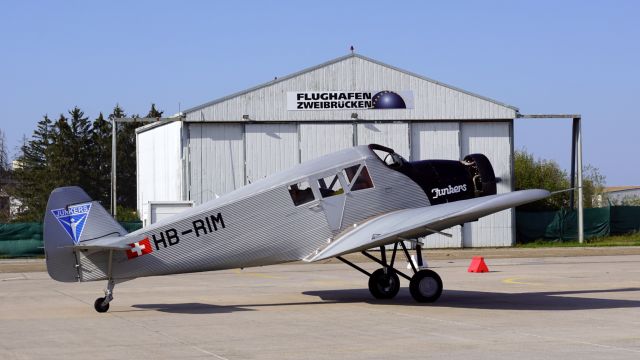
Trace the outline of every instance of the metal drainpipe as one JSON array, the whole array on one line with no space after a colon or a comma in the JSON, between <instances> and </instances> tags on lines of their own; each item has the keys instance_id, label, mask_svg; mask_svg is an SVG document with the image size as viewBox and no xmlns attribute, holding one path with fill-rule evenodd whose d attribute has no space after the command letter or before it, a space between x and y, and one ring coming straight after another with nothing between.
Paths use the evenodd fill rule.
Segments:
<instances>
[{"instance_id":1,"label":"metal drainpipe","mask_svg":"<svg viewBox=\"0 0 640 360\"><path fill-rule=\"evenodd\" d=\"M578 234L579 242L582 243L584 242L584 219L583 214L584 210L583 195L583 186L582 163L582 146L581 123L581 118L575 118L573 121L577 123L577 171L578 201Z\"/></svg>"}]
</instances>

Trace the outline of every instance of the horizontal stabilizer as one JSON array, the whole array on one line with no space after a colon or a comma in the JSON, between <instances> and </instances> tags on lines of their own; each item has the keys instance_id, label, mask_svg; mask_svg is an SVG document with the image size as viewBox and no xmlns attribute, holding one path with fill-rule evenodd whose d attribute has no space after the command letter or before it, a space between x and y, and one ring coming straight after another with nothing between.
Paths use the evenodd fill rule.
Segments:
<instances>
[{"instance_id":1,"label":"horizontal stabilizer","mask_svg":"<svg viewBox=\"0 0 640 360\"><path fill-rule=\"evenodd\" d=\"M84 241L72 247L81 250L130 250L131 246L124 242L122 237L108 237L94 240Z\"/></svg>"}]
</instances>

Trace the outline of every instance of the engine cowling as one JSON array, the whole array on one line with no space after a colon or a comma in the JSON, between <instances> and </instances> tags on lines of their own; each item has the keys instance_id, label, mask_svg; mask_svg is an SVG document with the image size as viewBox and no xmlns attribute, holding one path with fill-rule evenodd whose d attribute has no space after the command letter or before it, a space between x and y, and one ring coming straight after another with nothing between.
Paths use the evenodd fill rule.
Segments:
<instances>
[{"instance_id":1,"label":"engine cowling","mask_svg":"<svg viewBox=\"0 0 640 360\"><path fill-rule=\"evenodd\" d=\"M497 190L496 184L498 180L495 175L493 168L488 158L482 154L468 154L462 161L448 160L426 160L409 162L389 148L375 144L368 145L385 165L408 176L421 187L432 205L496 194Z\"/></svg>"},{"instance_id":2,"label":"engine cowling","mask_svg":"<svg viewBox=\"0 0 640 360\"><path fill-rule=\"evenodd\" d=\"M471 154L466 156L463 161L472 180L472 181L476 198L477 197L497 194L497 180L492 165L486 156L482 154Z\"/></svg>"},{"instance_id":3,"label":"engine cowling","mask_svg":"<svg viewBox=\"0 0 640 360\"><path fill-rule=\"evenodd\" d=\"M393 169L403 173L408 176L420 186L427 196L432 205L496 194L496 178L490 161L482 154L470 154L465 157L463 161L443 160L427 160L403 163Z\"/></svg>"}]
</instances>

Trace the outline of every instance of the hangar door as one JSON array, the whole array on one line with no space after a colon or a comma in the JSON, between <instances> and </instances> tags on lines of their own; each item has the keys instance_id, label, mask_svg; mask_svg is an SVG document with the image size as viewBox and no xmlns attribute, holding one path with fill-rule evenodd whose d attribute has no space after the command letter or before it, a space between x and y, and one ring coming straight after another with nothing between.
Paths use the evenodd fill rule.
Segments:
<instances>
[{"instance_id":1,"label":"hangar door","mask_svg":"<svg viewBox=\"0 0 640 360\"><path fill-rule=\"evenodd\" d=\"M458 122L415 122L411 124L411 161L434 159L458 160L461 158L460 147L460 126ZM456 226L444 231L454 236L450 238L439 234L433 234L426 237L426 246L430 248L441 248L462 247L462 226Z\"/></svg>"},{"instance_id":2,"label":"hangar door","mask_svg":"<svg viewBox=\"0 0 640 360\"><path fill-rule=\"evenodd\" d=\"M275 172L287 169L299 163L298 136L296 124L246 124L246 182L251 183L263 178Z\"/></svg>"},{"instance_id":3,"label":"hangar door","mask_svg":"<svg viewBox=\"0 0 640 360\"><path fill-rule=\"evenodd\" d=\"M511 122L478 122L476 123L463 123L461 128L462 150L464 155L472 153L481 153L486 155L492 164L496 176L503 180L497 184L497 194L504 193L511 191L512 181L511 176L512 172L511 159L512 146L511 141ZM467 223L463 228L464 247L511 246L513 241L513 209L504 211L481 218L477 222Z\"/></svg>"},{"instance_id":4,"label":"hangar door","mask_svg":"<svg viewBox=\"0 0 640 360\"><path fill-rule=\"evenodd\" d=\"M300 136L300 158L301 162L315 158L333 152L344 149L353 147L353 124L299 124Z\"/></svg>"},{"instance_id":5,"label":"hangar door","mask_svg":"<svg viewBox=\"0 0 640 360\"><path fill-rule=\"evenodd\" d=\"M408 123L363 123L357 125L357 145L365 145L373 143L379 144L394 149L395 152L408 159L410 154L409 144Z\"/></svg>"},{"instance_id":6,"label":"hangar door","mask_svg":"<svg viewBox=\"0 0 640 360\"><path fill-rule=\"evenodd\" d=\"M244 160L243 127L239 124L197 123L189 123L189 149L190 165L189 172L190 194L189 198L197 205L212 199L217 195L225 194L244 185Z\"/></svg>"}]
</instances>

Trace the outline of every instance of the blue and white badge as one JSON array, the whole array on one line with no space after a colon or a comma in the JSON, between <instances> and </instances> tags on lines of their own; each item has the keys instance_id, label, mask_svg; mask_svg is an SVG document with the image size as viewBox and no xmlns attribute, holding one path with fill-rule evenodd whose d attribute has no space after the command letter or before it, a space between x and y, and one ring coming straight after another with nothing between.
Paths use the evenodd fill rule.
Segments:
<instances>
[{"instance_id":1,"label":"blue and white badge","mask_svg":"<svg viewBox=\"0 0 640 360\"><path fill-rule=\"evenodd\" d=\"M51 210L52 213L56 218L60 224L73 240L75 244L78 244L83 230L86 223L86 220L90 211L92 203L86 203L82 204L72 205L65 208L55 209Z\"/></svg>"}]
</instances>

